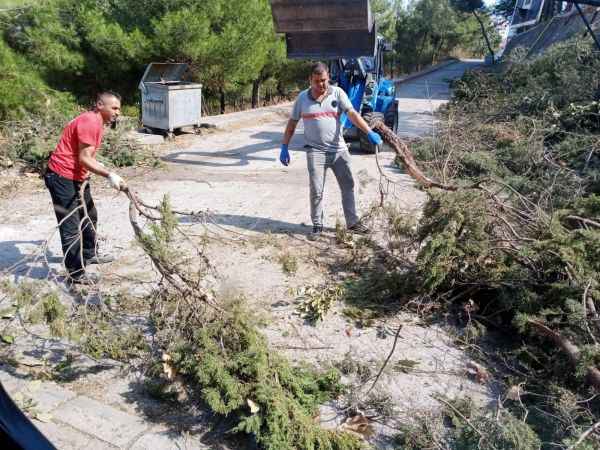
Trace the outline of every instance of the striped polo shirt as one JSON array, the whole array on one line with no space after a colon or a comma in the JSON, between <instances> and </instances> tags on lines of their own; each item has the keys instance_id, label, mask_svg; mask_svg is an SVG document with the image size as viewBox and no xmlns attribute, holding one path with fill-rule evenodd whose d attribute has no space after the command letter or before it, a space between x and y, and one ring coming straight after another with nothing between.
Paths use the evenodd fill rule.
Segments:
<instances>
[{"instance_id":1,"label":"striped polo shirt","mask_svg":"<svg viewBox=\"0 0 600 450\"><path fill-rule=\"evenodd\" d=\"M303 120L304 128L304 136L306 145L310 147L325 151L334 152L348 149L343 136L343 130L340 119L341 115L350 111L353 107L347 95L341 88L334 86L330 86L325 96L321 102L317 102L312 96L310 92L310 88L301 92L295 102L291 115L291 119L296 121Z\"/></svg>"}]
</instances>

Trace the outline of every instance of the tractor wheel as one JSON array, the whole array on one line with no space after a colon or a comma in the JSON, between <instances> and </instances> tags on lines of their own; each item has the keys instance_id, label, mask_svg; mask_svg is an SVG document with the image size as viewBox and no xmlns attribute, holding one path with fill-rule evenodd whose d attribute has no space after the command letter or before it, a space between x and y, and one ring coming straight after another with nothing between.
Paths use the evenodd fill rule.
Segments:
<instances>
[{"instance_id":1,"label":"tractor wheel","mask_svg":"<svg viewBox=\"0 0 600 450\"><path fill-rule=\"evenodd\" d=\"M397 113L397 105L394 101L392 103L385 113L384 118L384 122L387 127L391 129L395 126Z\"/></svg>"},{"instance_id":2,"label":"tractor wheel","mask_svg":"<svg viewBox=\"0 0 600 450\"><path fill-rule=\"evenodd\" d=\"M376 146L370 143L368 139L367 134L359 130L360 147L364 152L374 154L376 151ZM370 113L365 113L363 117L368 124L371 120L378 119L384 122L384 114L377 112L368 112Z\"/></svg>"}]
</instances>

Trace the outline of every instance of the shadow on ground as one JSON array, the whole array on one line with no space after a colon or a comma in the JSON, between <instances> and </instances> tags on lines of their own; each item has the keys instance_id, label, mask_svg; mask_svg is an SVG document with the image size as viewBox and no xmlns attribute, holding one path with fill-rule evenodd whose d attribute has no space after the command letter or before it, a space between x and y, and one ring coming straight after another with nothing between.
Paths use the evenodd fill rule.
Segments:
<instances>
[{"instance_id":1,"label":"shadow on ground","mask_svg":"<svg viewBox=\"0 0 600 450\"><path fill-rule=\"evenodd\" d=\"M187 398L183 400L164 398L151 394L152 390L147 382L137 379L129 383L129 391L123 395L124 399L135 407L137 412L143 414L146 419L154 424L161 425L167 428L166 435L175 440L180 439L182 433L189 433L200 438L201 443L214 450L228 450L241 448L252 449L258 448L245 436L236 436L229 433L235 425L232 419L228 419L211 413L209 407L200 400L198 393L193 391L188 387L180 388Z\"/></svg>"},{"instance_id":2,"label":"shadow on ground","mask_svg":"<svg viewBox=\"0 0 600 450\"><path fill-rule=\"evenodd\" d=\"M43 255L38 254L36 250L29 252L25 252L20 248L24 246L41 248L45 241L39 240L33 241L8 241L0 242L0 272L11 273L14 277L14 281L24 278L39 280L43 280L51 278L59 278L59 273L53 268L47 266L46 261L50 264L58 264L62 263L62 257L51 254L48 250L45 261Z\"/></svg>"},{"instance_id":3,"label":"shadow on ground","mask_svg":"<svg viewBox=\"0 0 600 450\"><path fill-rule=\"evenodd\" d=\"M194 151L193 149L173 153L163 156L162 160L166 162L181 164L197 165L208 167L240 167L247 166L254 161L272 162L278 160L278 148L281 141L282 132L260 132L250 136L250 138L264 141L257 143L219 151ZM221 159L221 162L203 160L208 158L211 159ZM257 154L269 152L267 156L258 156Z\"/></svg>"}]
</instances>

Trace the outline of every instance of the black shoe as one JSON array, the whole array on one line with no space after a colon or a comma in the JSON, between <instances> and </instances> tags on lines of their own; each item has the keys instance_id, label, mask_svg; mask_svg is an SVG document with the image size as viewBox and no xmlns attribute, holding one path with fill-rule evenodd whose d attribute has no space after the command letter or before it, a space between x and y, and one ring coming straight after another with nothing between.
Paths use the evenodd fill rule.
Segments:
<instances>
[{"instance_id":1,"label":"black shoe","mask_svg":"<svg viewBox=\"0 0 600 450\"><path fill-rule=\"evenodd\" d=\"M314 225L313 228L312 232L309 234L307 238L312 241L316 240L322 234L323 230L323 226L321 225Z\"/></svg>"},{"instance_id":2,"label":"black shoe","mask_svg":"<svg viewBox=\"0 0 600 450\"><path fill-rule=\"evenodd\" d=\"M116 260L117 259L113 256L109 254L102 254L98 255L94 255L93 257L85 259L85 265L100 264L104 264L112 262Z\"/></svg>"},{"instance_id":3,"label":"black shoe","mask_svg":"<svg viewBox=\"0 0 600 450\"><path fill-rule=\"evenodd\" d=\"M361 222L360 221L349 227L348 226L348 230L354 233L361 234L370 234L371 230Z\"/></svg>"},{"instance_id":4,"label":"black shoe","mask_svg":"<svg viewBox=\"0 0 600 450\"><path fill-rule=\"evenodd\" d=\"M98 283L100 279L97 275L93 274L85 273L79 276L72 276L68 279L70 280L72 284L85 285L94 285Z\"/></svg>"}]
</instances>

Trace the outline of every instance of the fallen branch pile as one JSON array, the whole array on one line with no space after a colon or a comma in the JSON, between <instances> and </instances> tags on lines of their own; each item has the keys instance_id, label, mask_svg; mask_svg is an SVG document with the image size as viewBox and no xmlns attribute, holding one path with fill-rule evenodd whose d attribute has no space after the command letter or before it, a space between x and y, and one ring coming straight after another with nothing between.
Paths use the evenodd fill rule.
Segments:
<instances>
[{"instance_id":1,"label":"fallen branch pile","mask_svg":"<svg viewBox=\"0 0 600 450\"><path fill-rule=\"evenodd\" d=\"M407 171L430 195L416 229L398 225L398 236L391 235L390 249L406 248L406 256L392 261L406 261L411 252L418 254L409 269L390 267L400 280L390 284L402 301L430 305L430 310L453 312L466 326L467 343L492 331L502 333L507 349L500 355L487 355L504 369L502 375L510 387L520 382L532 395L508 401L510 412L535 430L541 442L560 442L568 448L584 431L591 446L600 445L595 426L600 416L600 400L589 392L600 390L600 322L598 312L600 297L600 147L600 62L587 41L561 44L535 60L513 62L503 74L470 73L455 85L455 97L443 113L442 128L436 131L436 138L412 143L410 149L380 122L371 123L395 152ZM419 166L428 168L425 175Z\"/></svg>"}]
</instances>

